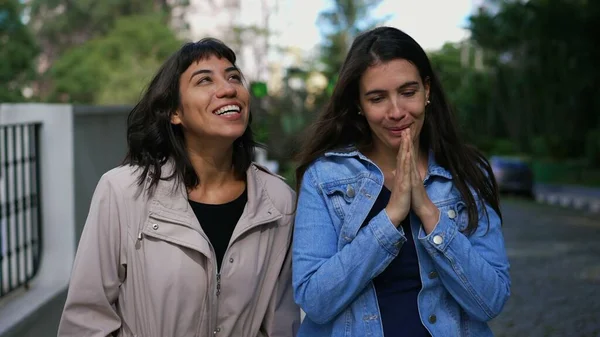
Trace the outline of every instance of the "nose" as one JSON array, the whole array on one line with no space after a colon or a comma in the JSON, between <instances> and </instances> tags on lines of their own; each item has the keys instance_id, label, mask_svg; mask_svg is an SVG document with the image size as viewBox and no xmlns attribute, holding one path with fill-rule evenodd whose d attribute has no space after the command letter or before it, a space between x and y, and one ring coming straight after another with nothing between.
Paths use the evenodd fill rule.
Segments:
<instances>
[{"instance_id":1,"label":"nose","mask_svg":"<svg viewBox=\"0 0 600 337\"><path fill-rule=\"evenodd\" d=\"M216 96L219 98L229 98L234 97L237 95L237 91L234 85L228 81L224 81L222 85L217 89Z\"/></svg>"},{"instance_id":2,"label":"nose","mask_svg":"<svg viewBox=\"0 0 600 337\"><path fill-rule=\"evenodd\" d=\"M391 104L390 108L388 112L388 118L392 119L393 120L399 120L403 119L406 115L406 111L403 109L398 100L394 100Z\"/></svg>"}]
</instances>

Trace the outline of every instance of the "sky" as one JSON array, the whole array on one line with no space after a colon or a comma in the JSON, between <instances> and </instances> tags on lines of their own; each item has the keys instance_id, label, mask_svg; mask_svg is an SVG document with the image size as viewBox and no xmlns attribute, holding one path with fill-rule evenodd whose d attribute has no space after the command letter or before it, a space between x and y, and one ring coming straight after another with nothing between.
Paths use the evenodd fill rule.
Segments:
<instances>
[{"instance_id":1,"label":"sky","mask_svg":"<svg viewBox=\"0 0 600 337\"><path fill-rule=\"evenodd\" d=\"M464 28L467 19L476 0L384 0L373 12L374 17L392 16L385 24L401 29L410 35L426 50L433 50L438 49L447 41L459 41L468 36ZM280 29L281 34L278 40L282 43L291 46L296 46L304 50L310 50L320 42L321 35L316 23L318 13L328 6L329 1L311 0L298 1L294 0L282 0L280 4L280 19L276 24Z\"/></svg>"}]
</instances>

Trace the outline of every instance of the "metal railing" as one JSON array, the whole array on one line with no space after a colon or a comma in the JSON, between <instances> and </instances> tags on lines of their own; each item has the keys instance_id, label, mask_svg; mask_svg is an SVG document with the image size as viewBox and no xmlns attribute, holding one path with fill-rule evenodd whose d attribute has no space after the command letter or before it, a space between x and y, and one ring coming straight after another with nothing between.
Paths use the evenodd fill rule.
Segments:
<instances>
[{"instance_id":1,"label":"metal railing","mask_svg":"<svg viewBox=\"0 0 600 337\"><path fill-rule=\"evenodd\" d=\"M40 199L40 164L39 139L41 124L37 123L27 124L0 125L0 298L20 287L28 288L30 282L38 271L41 259L42 245L42 219Z\"/></svg>"}]
</instances>

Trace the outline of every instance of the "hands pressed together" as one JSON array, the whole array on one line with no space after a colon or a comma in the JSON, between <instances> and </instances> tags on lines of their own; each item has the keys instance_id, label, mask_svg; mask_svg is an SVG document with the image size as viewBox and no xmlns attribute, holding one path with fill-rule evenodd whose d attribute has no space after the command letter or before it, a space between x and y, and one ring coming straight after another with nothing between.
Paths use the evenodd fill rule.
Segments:
<instances>
[{"instance_id":1,"label":"hands pressed together","mask_svg":"<svg viewBox=\"0 0 600 337\"><path fill-rule=\"evenodd\" d=\"M439 209L435 206L426 193L421 175L420 175L416 161L417 158L410 134L410 127L402 131L401 140L401 145L398 152L397 157L396 169L394 173L393 182L390 199L385 209L388 216L394 225L399 226L402 221L406 218L411 210L419 217L427 234L434 230L439 218Z\"/></svg>"}]
</instances>

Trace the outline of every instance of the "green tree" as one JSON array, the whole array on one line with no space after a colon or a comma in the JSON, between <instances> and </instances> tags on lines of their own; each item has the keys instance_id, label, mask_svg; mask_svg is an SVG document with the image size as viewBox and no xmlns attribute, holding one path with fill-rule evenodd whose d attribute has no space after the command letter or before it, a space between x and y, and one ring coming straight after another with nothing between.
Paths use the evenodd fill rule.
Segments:
<instances>
[{"instance_id":1,"label":"green tree","mask_svg":"<svg viewBox=\"0 0 600 337\"><path fill-rule=\"evenodd\" d=\"M120 18L129 16L165 13L155 18L165 25L169 25L172 19L171 10L176 7L184 7L188 5L188 0L111 0L107 1L81 0L74 1L66 0L28 0L27 4L30 18L29 25L33 30L42 49L40 69L40 74L37 85L38 94L41 98L45 98L49 92L53 91L52 84L52 78L45 73L63 53L92 39L103 36L113 29L116 23Z\"/></svg>"},{"instance_id":2,"label":"green tree","mask_svg":"<svg viewBox=\"0 0 600 337\"><path fill-rule=\"evenodd\" d=\"M174 52L181 44L173 32L162 22L160 14L145 15L125 17L117 19L114 28L104 36L93 39L64 53L55 63L50 72L55 84L50 96L51 100L56 101L92 104L130 104L136 102L144 88L158 68L170 54Z\"/></svg>"},{"instance_id":3,"label":"green tree","mask_svg":"<svg viewBox=\"0 0 600 337\"><path fill-rule=\"evenodd\" d=\"M31 78L34 71L34 63L39 50L31 33L21 20L22 6L18 0L5 0L0 2L0 102L16 102L25 100L21 91Z\"/></svg>"},{"instance_id":4,"label":"green tree","mask_svg":"<svg viewBox=\"0 0 600 337\"><path fill-rule=\"evenodd\" d=\"M464 137L470 142L476 145L483 151L494 152L494 138L505 138L504 130L498 122L498 112L494 105L490 104L491 96L491 77L487 70L476 68L474 62L468 61L476 58L476 52L466 41L461 43L447 43L439 50L429 53L432 66L438 75L447 95L450 103L455 113ZM470 57L465 61L465 56Z\"/></svg>"},{"instance_id":5,"label":"green tree","mask_svg":"<svg viewBox=\"0 0 600 337\"><path fill-rule=\"evenodd\" d=\"M382 0L334 0L332 8L324 11L319 14L319 25L325 38L325 41L321 48L321 58L320 60L324 67L323 72L330 80L334 80L342 65L346 55L354 38L363 31L367 30L380 24L386 19L384 18L371 18L372 10L378 6Z\"/></svg>"},{"instance_id":6,"label":"green tree","mask_svg":"<svg viewBox=\"0 0 600 337\"><path fill-rule=\"evenodd\" d=\"M492 78L491 100L499 110L500 120L510 139L517 144L519 149L526 151L536 151L542 149L544 153L538 154L558 159L585 156L600 165L590 148L598 148L588 144L600 127L600 98L594 93L600 84L600 71L596 63L600 56L600 47L596 42L595 32L600 28L600 3L596 1L548 0L531 0L526 2L516 1L498 2L499 11L494 13L482 11L471 18L470 27L473 41L491 57L486 59Z\"/></svg>"}]
</instances>

